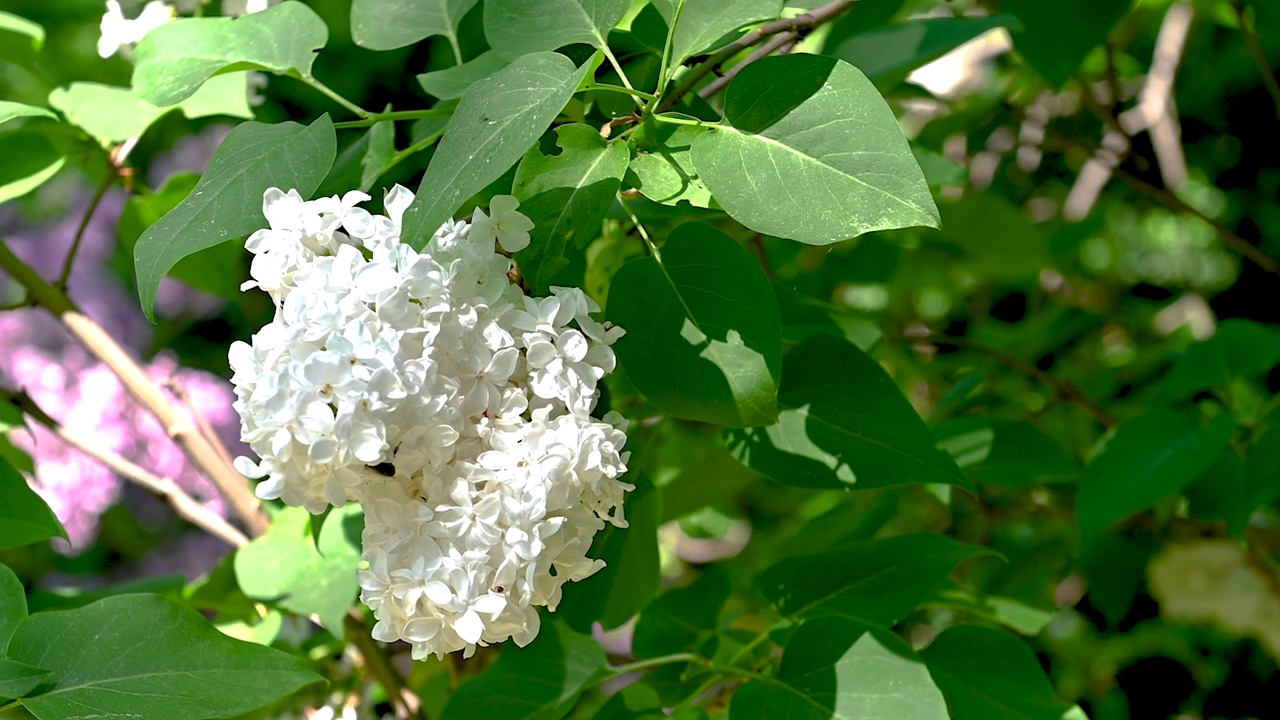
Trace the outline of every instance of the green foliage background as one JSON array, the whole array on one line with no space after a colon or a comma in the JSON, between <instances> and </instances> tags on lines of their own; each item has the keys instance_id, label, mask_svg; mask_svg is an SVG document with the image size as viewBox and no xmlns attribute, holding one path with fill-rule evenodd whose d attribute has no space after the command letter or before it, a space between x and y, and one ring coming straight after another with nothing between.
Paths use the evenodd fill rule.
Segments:
<instances>
[{"instance_id":1,"label":"green foliage background","mask_svg":"<svg viewBox=\"0 0 1280 720\"><path fill-rule=\"evenodd\" d=\"M1280 4L1239 0L861 0L847 7L775 0L297 0L233 21L207 14L155 30L128 59L96 56L98 0L0 0L0 14L0 202L26 220L68 213L68 197L115 178L106 153L135 137L116 259L101 270L136 290L148 316L166 274L234 301L215 323L161 318L153 350L174 349L184 364L227 374L226 344L259 328L273 311L264 299L237 292L248 268L240 239L262 225L261 190L274 185L316 195L409 186L420 194L404 220L410 243L499 194L514 194L537 226L530 247L515 256L528 289L581 285L627 333L603 405L632 419L630 528L597 538L609 569L575 586L529 648L487 647L467 661L408 663L405 647L378 648L355 614L359 513L272 508L271 528L200 579L159 578L51 594L64 577L109 577L160 542L123 508L91 552L68 559L47 546L63 529L22 478L30 459L0 448L0 717L76 718L87 709L149 717L272 717L339 693L368 694L379 712L392 712L397 672L428 718L865 718L977 720L1276 717L1280 710L1280 410L1280 262L1280 87ZM146 167L185 136L237 122L204 174L146 188ZM998 27L1013 47L976 60L956 87L934 95L909 73ZM781 16L799 32L772 57L752 56ZM244 69L271 73L262 106L246 103ZM632 638L626 656L611 656L591 635ZM0 430L21 425L23 407L0 414ZM1160 56L1180 59L1160 92Z\"/></svg>"}]
</instances>

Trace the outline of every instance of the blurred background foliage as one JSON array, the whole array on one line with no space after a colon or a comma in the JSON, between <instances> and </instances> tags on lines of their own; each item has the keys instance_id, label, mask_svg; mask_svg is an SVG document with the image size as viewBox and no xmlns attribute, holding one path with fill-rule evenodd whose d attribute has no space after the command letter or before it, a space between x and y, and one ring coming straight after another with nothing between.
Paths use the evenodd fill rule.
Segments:
<instances>
[{"instance_id":1,"label":"blurred background foliage","mask_svg":"<svg viewBox=\"0 0 1280 720\"><path fill-rule=\"evenodd\" d=\"M974 561L899 627L919 648L954 617L986 617L1025 633L1058 691L1097 720L1274 717L1280 712L1280 508L1280 432L1277 423L1280 225L1280 94L1273 86L1280 61L1280 4L1271 0L1095 0L1055 3L1026 0L865 0L800 46L844 57L870 74L901 119L940 203L944 229L880 232L829 247L810 247L724 226L757 255L776 284L788 346L814 333L842 334L879 358L980 488L977 494L919 485L851 493L779 487L735 462L716 428L654 416L634 430L635 463L662 493L661 564L665 587L680 586L712 562L732 589L721 644L753 637L772 622L748 580L781 557L846 542L930 530L989 547L1009 562ZM1075 503L1081 471L1118 423L1144 416L1211 418L1224 412L1237 420L1227 451L1196 471L1189 485L1099 535L1082 556ZM125 581L179 593L185 580L210 569L224 549L173 557L187 533L146 497L126 494L102 514L87 548L0 556L41 591L31 602L49 607L84 589ZM160 168L197 170L228 126L217 118L194 120L170 112L145 134L130 155L131 195L114 189L86 237L103 248L102 281L132 290L132 240L191 187L192 179ZM264 295L237 293L248 266L242 249L230 242L175 273L209 295L151 327L135 322L140 354L174 353L182 365L227 377L226 347L263 324L272 311ZM75 79L127 86L131 65L95 54L99 0L0 0L0 10L38 21L48 33L34 72L5 59L30 47L0 28L0 97L42 106L49 92ZM314 75L366 107L426 108L431 102L414 75L453 64L444 37L396 51L370 52L351 43L347 0L309 0L331 29ZM73 162L40 189L0 208L0 228L37 238L81 211L106 168ZM616 267L643 250L621 217L586 250L577 270L589 291L603 300ZM254 115L263 121L300 120L343 111L298 81L271 76ZM321 193L354 186L340 168L359 178L362 134L341 134L339 168ZM661 235L684 215L723 220L716 210L659 211L637 197L638 214ZM432 705L449 686L441 664L422 663L412 678ZM634 24L624 63L633 78L657 69ZM485 49L479 5L463 20L460 45L468 59ZM607 400L633 417L645 414L642 398L618 375ZM423 152L397 165L377 186L417 179L430 156ZM976 38L924 68L904 62L936 43L935 58L968 38ZM968 23L921 29L921 18L964 18ZM405 125L399 148L432 129ZM96 151L87 137L71 137L88 159ZM7 148L2 165L17 165L24 149ZM1146 431L1167 440L1173 422ZM608 111L602 104L582 110L589 119Z\"/></svg>"}]
</instances>

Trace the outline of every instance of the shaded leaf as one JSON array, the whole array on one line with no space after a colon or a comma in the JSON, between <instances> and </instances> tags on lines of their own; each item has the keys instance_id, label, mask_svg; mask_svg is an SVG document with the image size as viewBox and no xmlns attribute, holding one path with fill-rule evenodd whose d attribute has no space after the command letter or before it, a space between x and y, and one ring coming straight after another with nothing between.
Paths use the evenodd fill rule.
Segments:
<instances>
[{"instance_id":1,"label":"shaded leaf","mask_svg":"<svg viewBox=\"0 0 1280 720\"><path fill-rule=\"evenodd\" d=\"M900 718L914 720L948 720L946 703L924 665L907 644L892 633L845 618L825 618L803 624L788 641L777 678L748 683L733 694L729 716L734 720L772 720L778 718L793 720L865 720L869 718Z\"/></svg>"},{"instance_id":2,"label":"shaded leaf","mask_svg":"<svg viewBox=\"0 0 1280 720\"><path fill-rule=\"evenodd\" d=\"M583 247L601 234L601 224L614 199L627 168L629 152L624 142L607 142L594 128L580 124L568 124L556 128L558 154L545 154L539 145L534 145L523 158L516 172L512 193L521 201L520 210L534 222L530 245L517 256L523 275L536 294L546 294L556 272L569 263L564 256L567 247Z\"/></svg>"},{"instance_id":3,"label":"shaded leaf","mask_svg":"<svg viewBox=\"0 0 1280 720\"><path fill-rule=\"evenodd\" d=\"M939 216L922 173L893 114L869 80L852 65L832 58L800 54L765 58L744 68L729 86L725 102L726 125L712 127L692 143L692 163L718 203L737 221L758 232L817 245L831 244L872 231L914 226L938 227Z\"/></svg>"},{"instance_id":4,"label":"shaded leaf","mask_svg":"<svg viewBox=\"0 0 1280 720\"><path fill-rule=\"evenodd\" d=\"M831 54L854 65L884 91L906 79L910 72L940 57L963 44L995 28L1015 28L1019 26L1016 18L1009 14L984 17L951 17L914 19L902 23L882 26L854 36L845 41Z\"/></svg>"},{"instance_id":5,"label":"shaded leaf","mask_svg":"<svg viewBox=\"0 0 1280 720\"><path fill-rule=\"evenodd\" d=\"M43 682L52 672L0 657L0 699L13 698L20 698L33 690Z\"/></svg>"},{"instance_id":6,"label":"shaded leaf","mask_svg":"<svg viewBox=\"0 0 1280 720\"><path fill-rule=\"evenodd\" d=\"M701 223L687 223L674 229L658 256L635 259L622 267L612 280L606 312L609 319L627 331L614 346L620 363L635 386L666 414L738 428L772 423L777 418L776 399L781 349L780 317L769 282L756 260L736 242L712 226Z\"/></svg>"},{"instance_id":7,"label":"shaded leaf","mask_svg":"<svg viewBox=\"0 0 1280 720\"><path fill-rule=\"evenodd\" d=\"M948 628L921 654L934 680L947 699L953 720L1060 720L1071 704L1057 696L1032 650L1021 640L998 630L970 625Z\"/></svg>"},{"instance_id":8,"label":"shaded leaf","mask_svg":"<svg viewBox=\"0 0 1280 720\"><path fill-rule=\"evenodd\" d=\"M720 611L731 590L728 575L713 566L690 585L665 591L640 614L633 633L632 652L639 658L648 658L688 651L699 646L705 637L715 632Z\"/></svg>"},{"instance_id":9,"label":"shaded leaf","mask_svg":"<svg viewBox=\"0 0 1280 720\"><path fill-rule=\"evenodd\" d=\"M5 461L0 461L0 505L0 549L19 547L46 540L53 537L68 538L66 531L46 502L29 486L25 478Z\"/></svg>"},{"instance_id":10,"label":"shaded leaf","mask_svg":"<svg viewBox=\"0 0 1280 720\"><path fill-rule=\"evenodd\" d=\"M6 160L0 167L0 203L22 196L38 187L55 175L65 164L66 158L64 150L43 134L28 131L24 129L0 134L0 156Z\"/></svg>"},{"instance_id":11,"label":"shaded leaf","mask_svg":"<svg viewBox=\"0 0 1280 720\"><path fill-rule=\"evenodd\" d=\"M938 448L938 441L884 369L852 342L824 333L816 333L797 345L784 358L779 403L779 422L768 427L728 433L728 446L741 463L779 482L802 487L863 489L910 483L943 483L969 487L969 482L949 454Z\"/></svg>"},{"instance_id":12,"label":"shaded leaf","mask_svg":"<svg viewBox=\"0 0 1280 720\"><path fill-rule=\"evenodd\" d=\"M473 718L501 718L505 720L558 720L568 713L589 681L605 667L605 655L599 644L591 637L574 632L559 622L545 622L535 640L524 649L507 643L497 662L482 674L466 682L455 692L441 715L441 720L469 720Z\"/></svg>"},{"instance_id":13,"label":"shaded leaf","mask_svg":"<svg viewBox=\"0 0 1280 720\"><path fill-rule=\"evenodd\" d=\"M368 131L368 144L364 155L361 160L362 173L359 187L360 191L369 192L396 151L395 144L395 130L393 122L387 121L374 124Z\"/></svg>"},{"instance_id":14,"label":"shaded leaf","mask_svg":"<svg viewBox=\"0 0 1280 720\"><path fill-rule=\"evenodd\" d=\"M890 626L912 611L940 585L961 562L994 553L988 549L959 543L941 535L922 533L878 540L850 543L823 553L787 558L767 569L756 578L761 593L786 617L798 619L834 615L850 618L877 625Z\"/></svg>"},{"instance_id":15,"label":"shaded leaf","mask_svg":"<svg viewBox=\"0 0 1280 720\"><path fill-rule=\"evenodd\" d=\"M27 616L28 612L23 585L11 569L0 563L0 657L5 657L11 637L18 626Z\"/></svg>"},{"instance_id":16,"label":"shaded leaf","mask_svg":"<svg viewBox=\"0 0 1280 720\"><path fill-rule=\"evenodd\" d=\"M783 0L737 0L733 3L720 0L682 0L680 13L676 23L671 45L671 60L673 65L679 65L692 56L715 49L732 41L734 33L752 24L778 17L782 10ZM672 0L662 0L655 4L670 26L672 18Z\"/></svg>"},{"instance_id":17,"label":"shaded leaf","mask_svg":"<svg viewBox=\"0 0 1280 720\"><path fill-rule=\"evenodd\" d=\"M326 113L307 127L290 122L271 124L246 122L233 129L215 153L207 170L189 196L172 211L146 230L135 246L135 265L141 305L148 318L154 320L154 300L160 280L183 258L232 238L245 236L267 224L261 210L263 193L267 188L296 189L305 197L316 189L331 167L336 153L336 141L332 123Z\"/></svg>"},{"instance_id":18,"label":"shaded leaf","mask_svg":"<svg viewBox=\"0 0 1280 720\"><path fill-rule=\"evenodd\" d=\"M1169 411L1158 411L1122 423L1100 452L1085 469L1079 484L1077 507L1083 547L1087 547L1113 522L1148 507L1165 496L1183 489L1210 467L1227 445L1235 428L1235 418L1226 411L1202 427L1198 415Z\"/></svg>"},{"instance_id":19,"label":"shaded leaf","mask_svg":"<svg viewBox=\"0 0 1280 720\"><path fill-rule=\"evenodd\" d=\"M959 202L942 205L941 241L955 246L960 256L957 262L973 273L996 280L1019 281L1035 278L1040 271L1049 265L1049 237L1040 226L1028 219L1019 208L1000 196L989 193L968 194Z\"/></svg>"},{"instance_id":20,"label":"shaded leaf","mask_svg":"<svg viewBox=\"0 0 1280 720\"><path fill-rule=\"evenodd\" d=\"M422 179L415 201L404 215L402 237L412 246L420 250L439 226L452 217L460 204L503 175L537 140L565 106L591 66L590 61L577 70L568 58L555 53L545 52L524 55L508 66L473 84L462 97Z\"/></svg>"},{"instance_id":21,"label":"shaded leaf","mask_svg":"<svg viewBox=\"0 0 1280 720\"><path fill-rule=\"evenodd\" d=\"M9 659L50 670L52 690L23 700L23 706L42 720L69 720L108 717L127 717L142 720L227 717L261 707L323 679L306 668L299 659L279 651L235 640L222 635L199 613L166 599L151 595L126 595L103 599L81 609L33 614L20 625L10 644Z\"/></svg>"},{"instance_id":22,"label":"shaded leaf","mask_svg":"<svg viewBox=\"0 0 1280 720\"><path fill-rule=\"evenodd\" d=\"M556 50L569 44L584 43L597 48L605 47L607 35L620 21L630 5L629 0L486 0L484 12L485 35L493 51L509 59L534 52Z\"/></svg>"},{"instance_id":23,"label":"shaded leaf","mask_svg":"<svg viewBox=\"0 0 1280 720\"><path fill-rule=\"evenodd\" d=\"M458 25L465 14L476 4L478 0L353 0L351 14L351 30L353 39L357 45L374 50L389 50L409 45L434 35L444 35L455 48L458 43Z\"/></svg>"},{"instance_id":24,"label":"shaded leaf","mask_svg":"<svg viewBox=\"0 0 1280 720\"><path fill-rule=\"evenodd\" d=\"M706 128L687 125L658 124L656 145L637 147L635 157L631 159L630 168L635 177L635 187L650 200L668 205L675 205L683 200L696 207L709 208L713 200L705 184L696 174L690 152L693 142L700 136L707 132Z\"/></svg>"},{"instance_id":25,"label":"shaded leaf","mask_svg":"<svg viewBox=\"0 0 1280 720\"><path fill-rule=\"evenodd\" d=\"M1037 484L1070 480L1079 475L1079 465L1065 453L1061 445L1031 425L1020 422L987 417L967 416L943 423L935 429L941 446L950 453L961 467L980 483L1009 487L1024 487Z\"/></svg>"},{"instance_id":26,"label":"shaded leaf","mask_svg":"<svg viewBox=\"0 0 1280 720\"><path fill-rule=\"evenodd\" d=\"M440 70L420 74L416 76L422 88L429 94L443 100L460 98L472 84L506 67L510 62L493 50L488 50L463 64Z\"/></svg>"},{"instance_id":27,"label":"shaded leaf","mask_svg":"<svg viewBox=\"0 0 1280 720\"><path fill-rule=\"evenodd\" d=\"M28 105L21 103L0 100L0 124L4 124L10 120L21 117L41 117L57 119L56 115L46 108Z\"/></svg>"},{"instance_id":28,"label":"shaded leaf","mask_svg":"<svg viewBox=\"0 0 1280 720\"><path fill-rule=\"evenodd\" d=\"M1022 30L1014 33L1014 44L1018 51L1055 87L1063 85L1092 49L1103 43L1114 25L1128 12L1132 0L1082 0L1071 4L1047 2L1040 0L1004 0L1001 6L1002 10L1015 16L1021 21Z\"/></svg>"}]
</instances>

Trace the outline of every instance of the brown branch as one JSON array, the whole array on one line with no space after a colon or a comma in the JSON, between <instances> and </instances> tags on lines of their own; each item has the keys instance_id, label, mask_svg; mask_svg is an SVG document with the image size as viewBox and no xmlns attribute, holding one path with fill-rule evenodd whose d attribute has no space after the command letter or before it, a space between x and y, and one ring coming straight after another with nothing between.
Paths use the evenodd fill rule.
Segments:
<instances>
[{"instance_id":1,"label":"brown branch","mask_svg":"<svg viewBox=\"0 0 1280 720\"><path fill-rule=\"evenodd\" d=\"M800 33L796 31L788 31L775 36L734 67L698 91L698 95L704 99L710 98L726 87L737 75L745 67L783 48L796 42L800 37Z\"/></svg>"},{"instance_id":2,"label":"brown branch","mask_svg":"<svg viewBox=\"0 0 1280 720\"><path fill-rule=\"evenodd\" d=\"M44 412L27 393L6 393L8 401L33 420L45 426L66 444L95 459L117 474L160 497L173 507L177 514L203 530L237 548L248 544L249 540L245 535L219 515L197 501L187 493L171 478L159 476L137 465L115 452L99 447L71 432L63 425Z\"/></svg>"},{"instance_id":3,"label":"brown branch","mask_svg":"<svg viewBox=\"0 0 1280 720\"><path fill-rule=\"evenodd\" d=\"M815 28L840 16L850 8L856 0L834 0L807 13L794 17L777 19L748 32L745 36L713 54L708 59L693 67L683 75L673 91L659 103L656 112L660 113L669 111L704 78L744 50L758 44L775 35L794 31L801 35L810 32ZM665 89L659 88L660 93Z\"/></svg>"},{"instance_id":4,"label":"brown branch","mask_svg":"<svg viewBox=\"0 0 1280 720\"><path fill-rule=\"evenodd\" d=\"M1070 381L1057 378L1042 370L1033 363L1013 355L980 344L963 337L932 334L918 337L906 336L903 340L914 344L924 343L970 349L988 356L997 362L1038 381L1054 390L1059 397L1085 410L1107 429L1113 428L1117 422L1102 406L1085 394Z\"/></svg>"},{"instance_id":5,"label":"brown branch","mask_svg":"<svg viewBox=\"0 0 1280 720\"><path fill-rule=\"evenodd\" d=\"M118 176L117 167L109 162L106 176L95 192L81 221L74 236L71 246L65 259L58 279L54 286L61 290L66 290L73 266L84 236L88 227L107 191L114 183Z\"/></svg>"},{"instance_id":6,"label":"brown branch","mask_svg":"<svg viewBox=\"0 0 1280 720\"><path fill-rule=\"evenodd\" d=\"M25 288L33 301L55 315L71 334L118 376L125 387L134 398L155 415L172 439L179 444L192 461L226 498L233 511L253 536L263 535L269 525L269 520L241 474L223 461L217 450L187 421L177 404L161 390L119 344L98 324L78 310L65 293L47 282L21 260L0 239L0 268Z\"/></svg>"},{"instance_id":7,"label":"brown branch","mask_svg":"<svg viewBox=\"0 0 1280 720\"><path fill-rule=\"evenodd\" d=\"M1241 34L1248 49L1261 75L1265 86L1273 101L1276 110L1277 118L1280 118L1280 86L1270 66L1264 49L1247 11L1245 3L1240 0L1233 0L1232 4L1237 14Z\"/></svg>"},{"instance_id":8,"label":"brown branch","mask_svg":"<svg viewBox=\"0 0 1280 720\"><path fill-rule=\"evenodd\" d=\"M187 410L195 422L198 430L205 439L218 453L226 465L231 466L233 462L233 458L218 434L203 416L197 411L189 394L179 381L175 377L171 377L163 384Z\"/></svg>"}]
</instances>

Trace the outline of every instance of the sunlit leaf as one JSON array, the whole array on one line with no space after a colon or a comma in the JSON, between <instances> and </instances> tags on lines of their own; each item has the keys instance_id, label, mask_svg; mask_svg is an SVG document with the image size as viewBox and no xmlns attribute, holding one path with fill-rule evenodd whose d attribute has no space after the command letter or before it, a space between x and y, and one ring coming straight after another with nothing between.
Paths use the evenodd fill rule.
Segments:
<instances>
[{"instance_id":1,"label":"sunlit leaf","mask_svg":"<svg viewBox=\"0 0 1280 720\"><path fill-rule=\"evenodd\" d=\"M431 36L443 34L455 48L458 43L458 25L463 17L479 0L353 0L351 14L351 33L356 44L372 50L390 50L412 44Z\"/></svg>"}]
</instances>

